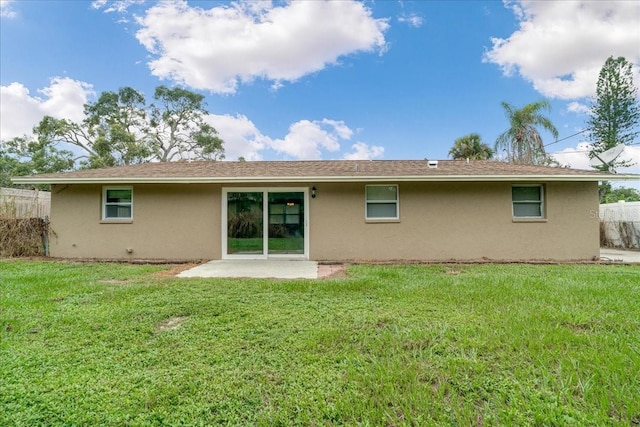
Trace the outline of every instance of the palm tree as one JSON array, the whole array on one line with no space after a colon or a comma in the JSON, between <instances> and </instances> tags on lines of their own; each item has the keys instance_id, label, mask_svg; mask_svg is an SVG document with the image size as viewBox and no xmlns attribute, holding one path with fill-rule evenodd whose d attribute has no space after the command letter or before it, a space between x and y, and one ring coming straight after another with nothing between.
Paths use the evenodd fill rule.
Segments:
<instances>
[{"instance_id":1,"label":"palm tree","mask_svg":"<svg viewBox=\"0 0 640 427\"><path fill-rule=\"evenodd\" d=\"M484 160L491 158L493 154L493 150L486 144L481 142L481 136L476 133L471 133L455 140L454 144L448 154L455 160L461 159Z\"/></svg>"},{"instance_id":2,"label":"palm tree","mask_svg":"<svg viewBox=\"0 0 640 427\"><path fill-rule=\"evenodd\" d=\"M532 164L548 163L548 159L544 149L543 141L536 127L540 126L552 134L557 139L558 135L558 131L551 121L541 113L541 110L551 111L551 104L546 100L541 100L526 105L520 109L516 109L513 105L503 101L501 104L509 121L510 127L497 138L495 145L496 151L502 150L506 151L508 157L508 161L517 163Z\"/></svg>"}]
</instances>

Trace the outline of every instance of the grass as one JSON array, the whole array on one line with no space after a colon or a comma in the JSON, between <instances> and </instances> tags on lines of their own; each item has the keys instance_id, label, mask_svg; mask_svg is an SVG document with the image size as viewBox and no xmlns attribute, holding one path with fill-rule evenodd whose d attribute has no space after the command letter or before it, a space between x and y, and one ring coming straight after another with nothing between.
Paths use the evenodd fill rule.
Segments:
<instances>
[{"instance_id":1,"label":"grass","mask_svg":"<svg viewBox=\"0 0 640 427\"><path fill-rule=\"evenodd\" d=\"M347 278L328 280L268 280L180 279L156 275L166 267L14 261L0 263L0 425L32 426L47 425L388 425L639 425L640 415L640 268L628 266L544 266L516 265L352 266Z\"/></svg>"},{"instance_id":2,"label":"grass","mask_svg":"<svg viewBox=\"0 0 640 427\"><path fill-rule=\"evenodd\" d=\"M304 237L288 237L284 238L268 238L268 248L270 253L282 251L284 253L304 253ZM238 253L242 252L255 253L262 253L263 242L263 238L228 238L228 249L230 253Z\"/></svg>"}]
</instances>

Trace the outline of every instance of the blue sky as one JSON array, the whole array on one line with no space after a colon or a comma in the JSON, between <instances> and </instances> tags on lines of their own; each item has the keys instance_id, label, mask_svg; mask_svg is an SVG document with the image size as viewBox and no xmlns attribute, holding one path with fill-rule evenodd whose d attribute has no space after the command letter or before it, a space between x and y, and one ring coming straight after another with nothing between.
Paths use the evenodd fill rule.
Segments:
<instances>
[{"instance_id":1,"label":"blue sky","mask_svg":"<svg viewBox=\"0 0 640 427\"><path fill-rule=\"evenodd\" d=\"M506 101L518 106L547 97L552 102L551 118L564 140L547 147L561 163L588 169L585 134L574 135L585 127L586 110L594 93L598 72L608 55L621 56L640 65L640 2L424 1L336 1L304 0L297 2L263 1L241 2L198 1L144 2L134 0L66 1L1 1L0 47L0 139L26 134L45 114L77 120L82 119L82 105L102 92L130 85L150 98L158 84L181 86L205 95L211 121L226 142L226 159L269 160L364 158L377 159L444 159L456 138L477 131L490 146L508 126L499 102ZM624 151L629 160L640 160L640 144ZM550 135L543 134L544 143L554 142ZM640 173L638 166L623 171Z\"/></svg>"}]
</instances>

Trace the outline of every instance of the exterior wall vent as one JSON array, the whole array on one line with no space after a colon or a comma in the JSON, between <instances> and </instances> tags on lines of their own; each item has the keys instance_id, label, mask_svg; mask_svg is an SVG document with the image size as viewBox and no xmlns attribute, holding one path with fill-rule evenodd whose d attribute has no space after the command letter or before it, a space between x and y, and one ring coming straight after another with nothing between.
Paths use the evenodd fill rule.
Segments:
<instances>
[{"instance_id":1,"label":"exterior wall vent","mask_svg":"<svg viewBox=\"0 0 640 427\"><path fill-rule=\"evenodd\" d=\"M438 161L436 160L429 160L428 163L428 168L437 168L438 165Z\"/></svg>"}]
</instances>

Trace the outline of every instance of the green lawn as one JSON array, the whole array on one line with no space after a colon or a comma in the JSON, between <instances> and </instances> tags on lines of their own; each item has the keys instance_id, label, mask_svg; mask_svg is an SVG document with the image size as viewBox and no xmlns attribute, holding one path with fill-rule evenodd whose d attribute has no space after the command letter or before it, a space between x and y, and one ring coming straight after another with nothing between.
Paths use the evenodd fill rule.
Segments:
<instances>
[{"instance_id":1,"label":"green lawn","mask_svg":"<svg viewBox=\"0 0 640 427\"><path fill-rule=\"evenodd\" d=\"M627 266L440 265L428 266L353 266L347 278L324 280L262 280L178 279L156 275L167 267L49 262L0 261L0 425L33 426L48 425L354 425L377 426L424 425L638 425L640 421L640 268Z\"/></svg>"},{"instance_id":2,"label":"green lawn","mask_svg":"<svg viewBox=\"0 0 640 427\"><path fill-rule=\"evenodd\" d=\"M289 253L293 252L298 253L304 253L304 238L300 237L288 237L284 238L268 238L268 248L270 252L282 252ZM263 239L261 238L228 238L228 247L229 253L249 252L250 253L262 253Z\"/></svg>"}]
</instances>

